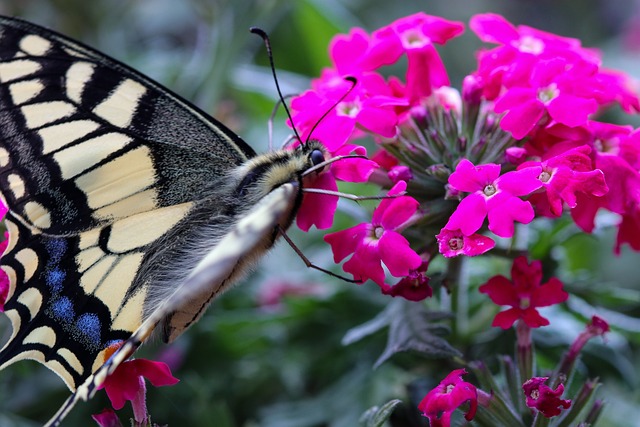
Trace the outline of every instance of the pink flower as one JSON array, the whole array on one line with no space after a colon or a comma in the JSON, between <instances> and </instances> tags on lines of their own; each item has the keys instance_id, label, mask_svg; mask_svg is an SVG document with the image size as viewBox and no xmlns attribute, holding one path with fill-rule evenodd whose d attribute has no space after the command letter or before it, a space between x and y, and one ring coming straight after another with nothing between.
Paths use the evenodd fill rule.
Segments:
<instances>
[{"instance_id":1,"label":"pink flower","mask_svg":"<svg viewBox=\"0 0 640 427\"><path fill-rule=\"evenodd\" d=\"M114 409L118 410L122 408L127 400L131 401L134 413L134 417L137 422L144 422L147 417L146 404L145 400L146 392L145 377L156 387L176 384L179 380L172 376L169 368L167 364L160 362L156 362L144 359L133 359L124 362L109 376L99 388L100 389L104 388L111 402ZM121 341L111 346L105 357L107 359L120 347Z\"/></svg>"},{"instance_id":2,"label":"pink flower","mask_svg":"<svg viewBox=\"0 0 640 427\"><path fill-rule=\"evenodd\" d=\"M585 124L589 115L595 112L598 106L606 106L616 101L625 111L633 113L640 109L640 104L634 82L626 75L601 68L601 59L598 51L582 47L579 40L563 37L524 26L515 27L501 16L493 14L480 14L471 18L470 27L484 42L500 44L498 47L479 53L478 71L473 74L475 81L480 83L485 99L496 100L495 111L499 113L506 112L500 124L503 129L511 132L515 138L520 139L534 131L537 125L545 126L561 123L571 128Z\"/></svg>"},{"instance_id":3,"label":"pink flower","mask_svg":"<svg viewBox=\"0 0 640 427\"><path fill-rule=\"evenodd\" d=\"M454 410L464 403L468 401L470 406L469 411L465 414L465 418L468 422L473 419L477 410L478 398L478 394L476 388L471 384L462 380L462 375L466 374L466 369L458 369L453 371L435 388L428 393L418 405L418 409L422 412L424 416L429 418L431 427L449 427L451 416Z\"/></svg>"},{"instance_id":4,"label":"pink flower","mask_svg":"<svg viewBox=\"0 0 640 427\"><path fill-rule=\"evenodd\" d=\"M571 208L576 207L577 203L576 193L581 192L591 196L600 197L609 192L602 171L593 169L591 159L588 155L592 150L586 145L575 148L541 162L526 162L519 166L518 170L533 166L542 166L542 172L539 177L547 197L551 212L556 216L561 216L564 202Z\"/></svg>"},{"instance_id":5,"label":"pink flower","mask_svg":"<svg viewBox=\"0 0 640 427\"><path fill-rule=\"evenodd\" d=\"M526 399L526 405L531 408L536 409L546 417L548 418L559 415L562 409L560 408L568 409L571 405L571 400L565 400L560 398L564 391L564 384L559 384L554 390L544 384L548 377L535 377L526 381L522 386Z\"/></svg>"},{"instance_id":6,"label":"pink flower","mask_svg":"<svg viewBox=\"0 0 640 427\"><path fill-rule=\"evenodd\" d=\"M514 49L521 53L527 53L533 55L540 55L547 52L554 54L565 51L579 51L582 45L578 39L564 37L560 36L523 25L516 27L501 16L497 14L488 13L486 14L478 14L472 17L469 25L472 31L474 31L482 41L489 43L499 44L511 49ZM594 52L586 51L585 54L593 55Z\"/></svg>"},{"instance_id":7,"label":"pink flower","mask_svg":"<svg viewBox=\"0 0 640 427\"><path fill-rule=\"evenodd\" d=\"M375 162L362 158L346 158L332 163L328 169L319 174L305 178L305 187L332 192L338 192L337 179L349 182L365 182L377 167ZM334 195L309 192L304 192L303 200L296 217L296 224L302 231L307 231L314 225L319 229L325 229L331 227L338 202L338 197ZM351 154L366 155L365 147L345 144L338 148L330 149L332 157Z\"/></svg>"},{"instance_id":8,"label":"pink flower","mask_svg":"<svg viewBox=\"0 0 640 427\"><path fill-rule=\"evenodd\" d=\"M531 222L534 217L534 212L530 203L521 200L518 196L524 196L539 188L543 185L537 178L541 171L541 167L532 167L517 171L508 172L500 177L500 166L496 164L490 164L475 166L468 160L462 159L458 165L455 172L449 176L449 184L456 190L470 193L461 202L444 227L448 230L459 230L466 236L470 236L480 229L487 215L489 220L489 229L500 237L511 237L514 232L514 220L525 224Z\"/></svg>"},{"instance_id":9,"label":"pink flower","mask_svg":"<svg viewBox=\"0 0 640 427\"><path fill-rule=\"evenodd\" d=\"M442 18L420 13L399 19L388 26L375 31L372 35L371 55L381 58L380 64L390 64L396 61L403 53L407 53L408 63L406 78L406 95L413 105L417 104L420 99L430 95L433 88L450 85L445 67L433 45L433 43L444 44L449 40L461 34L464 30L464 24L457 22L449 21Z\"/></svg>"},{"instance_id":10,"label":"pink flower","mask_svg":"<svg viewBox=\"0 0 640 427\"><path fill-rule=\"evenodd\" d=\"M109 408L105 408L102 412L92 415L93 420L101 427L122 427L122 424L117 416L113 410Z\"/></svg>"},{"instance_id":11,"label":"pink flower","mask_svg":"<svg viewBox=\"0 0 640 427\"><path fill-rule=\"evenodd\" d=\"M578 67L591 70L595 73L600 61L599 55L595 50L582 48L579 40L556 35L525 26L514 26L501 16L496 14L480 14L473 17L470 22L470 27L484 42L500 44L495 48L480 52L476 77L482 83L484 95L488 100L493 100L503 92L502 88L527 87L531 74L533 66L539 62L555 58L566 61Z\"/></svg>"},{"instance_id":12,"label":"pink flower","mask_svg":"<svg viewBox=\"0 0 640 427\"><path fill-rule=\"evenodd\" d=\"M355 86L334 70L327 69L323 71L322 76L312 82L313 89L305 92L292 100L291 104L293 117L293 121L300 132L303 140L307 139L311 130L318 122L322 118L320 125L325 126L333 132L331 140L320 139L315 130L311 136L315 139L319 139L328 146L336 146L345 142L347 138L360 136L361 131L357 131L356 126L391 139L396 135L397 114L394 108L407 105L406 100L395 97L388 85L380 75L370 72L359 77ZM345 99L339 100L346 95Z\"/></svg>"},{"instance_id":13,"label":"pink flower","mask_svg":"<svg viewBox=\"0 0 640 427\"><path fill-rule=\"evenodd\" d=\"M590 121L589 126L590 135L588 140L594 149L595 167L603 172L609 192L601 197L592 197L583 193L578 193L576 207L571 210L572 218L579 227L587 232L592 232L595 226L595 217L598 210L604 208L621 216L616 243L614 251L618 254L623 243L628 243L634 250L640 250L640 228L639 224L640 216L640 174L638 170L640 163L640 131L633 131L628 127Z\"/></svg>"},{"instance_id":14,"label":"pink flower","mask_svg":"<svg viewBox=\"0 0 640 427\"><path fill-rule=\"evenodd\" d=\"M568 62L558 58L536 62L527 73L530 77L526 86L510 87L497 99L494 108L497 113L506 113L500 122L501 128L512 133L517 140L523 138L540 122L544 122L547 114L554 120L570 127L574 127L586 124L590 114L595 113L598 107L597 102L593 99L595 90L591 81L594 73L577 68L572 68Z\"/></svg>"},{"instance_id":15,"label":"pink flower","mask_svg":"<svg viewBox=\"0 0 640 427\"><path fill-rule=\"evenodd\" d=\"M602 105L606 105L614 102L619 104L624 111L631 114L640 112L640 100L638 96L638 82L633 79L624 73L614 70L601 69L596 78L600 87L607 89L598 92L598 103Z\"/></svg>"},{"instance_id":16,"label":"pink flower","mask_svg":"<svg viewBox=\"0 0 640 427\"><path fill-rule=\"evenodd\" d=\"M549 325L549 321L540 315L537 308L560 303L568 300L568 295L562 288L563 284L555 277L541 285L542 273L542 266L540 261L532 261L529 266L526 257L520 256L514 260L511 271L512 281L501 275L490 278L487 283L480 286L479 291L488 295L493 302L498 305L508 305L513 307L497 314L493 321L491 326L509 329L519 318L527 325L532 328Z\"/></svg>"},{"instance_id":17,"label":"pink flower","mask_svg":"<svg viewBox=\"0 0 640 427\"><path fill-rule=\"evenodd\" d=\"M495 245L495 241L488 237L478 234L473 234L469 236L464 235L460 230L449 230L444 227L436 237L439 247L439 251L444 257L451 258L462 254L468 256L475 256L480 255L492 249Z\"/></svg>"},{"instance_id":18,"label":"pink flower","mask_svg":"<svg viewBox=\"0 0 640 427\"><path fill-rule=\"evenodd\" d=\"M357 279L371 279L383 288L385 275L382 265L384 263L394 277L400 277L407 276L411 270L418 268L422 262L420 256L411 249L408 242L399 232L418 210L418 202L409 196L401 196L392 198L384 199L374 211L371 223L363 223L351 228L326 235L323 239L331 245L335 262L338 263L351 254L351 258L343 265L344 271L350 273ZM406 189L406 182L400 181L388 191L389 196L400 194Z\"/></svg>"}]
</instances>

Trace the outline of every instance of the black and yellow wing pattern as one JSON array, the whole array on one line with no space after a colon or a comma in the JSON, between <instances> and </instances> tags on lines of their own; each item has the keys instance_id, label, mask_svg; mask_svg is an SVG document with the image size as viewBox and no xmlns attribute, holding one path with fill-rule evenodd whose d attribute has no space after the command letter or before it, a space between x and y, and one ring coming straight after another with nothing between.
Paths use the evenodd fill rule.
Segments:
<instances>
[{"instance_id":1,"label":"black and yellow wing pattern","mask_svg":"<svg viewBox=\"0 0 640 427\"><path fill-rule=\"evenodd\" d=\"M230 130L178 96L125 65L68 38L22 20L0 17L0 194L9 211L4 221L11 236L1 264L11 283L4 311L13 325L12 337L0 352L0 368L23 359L34 359L57 373L72 391L84 385L82 398L89 398L94 389L119 363L100 370L105 362L105 350L114 343L125 341L127 349L119 358L127 358L160 322L165 340L170 342L199 317L210 300L250 262L273 244L279 227L288 228L301 200L302 171L313 164L307 148L255 157L253 150Z\"/></svg>"}]
</instances>

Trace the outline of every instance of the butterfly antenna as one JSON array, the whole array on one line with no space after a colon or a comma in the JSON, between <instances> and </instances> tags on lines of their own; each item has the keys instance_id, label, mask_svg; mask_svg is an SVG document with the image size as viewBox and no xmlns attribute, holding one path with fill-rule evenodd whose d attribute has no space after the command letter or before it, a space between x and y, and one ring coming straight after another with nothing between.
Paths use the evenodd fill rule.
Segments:
<instances>
[{"instance_id":1,"label":"butterfly antenna","mask_svg":"<svg viewBox=\"0 0 640 427\"><path fill-rule=\"evenodd\" d=\"M268 123L268 133L269 151L272 151L273 147L273 122L274 124L276 114L279 109L281 104L285 104L282 100L278 100L272 110ZM295 95L284 95L284 100L289 99Z\"/></svg>"},{"instance_id":2,"label":"butterfly antenna","mask_svg":"<svg viewBox=\"0 0 640 427\"><path fill-rule=\"evenodd\" d=\"M257 27L251 27L250 30L251 33L259 35L263 39L267 52L273 77L278 94L281 101L288 117L290 121L294 132L298 140L302 143L302 140L295 126L289 109L286 103L279 84L275 68L271 45L269 38L265 31Z\"/></svg>"},{"instance_id":3,"label":"butterfly antenna","mask_svg":"<svg viewBox=\"0 0 640 427\"><path fill-rule=\"evenodd\" d=\"M350 88L319 118L311 129L306 140L304 141L306 145L309 141L313 132L330 112L334 110L353 90L357 83L357 78L350 76L343 78L348 81L352 84Z\"/></svg>"}]
</instances>

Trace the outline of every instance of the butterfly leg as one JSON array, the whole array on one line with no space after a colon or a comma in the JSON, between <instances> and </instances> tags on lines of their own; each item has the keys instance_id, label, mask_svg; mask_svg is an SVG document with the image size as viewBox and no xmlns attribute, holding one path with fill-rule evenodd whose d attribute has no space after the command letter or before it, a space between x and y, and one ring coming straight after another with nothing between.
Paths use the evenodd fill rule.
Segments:
<instances>
[{"instance_id":1,"label":"butterfly leg","mask_svg":"<svg viewBox=\"0 0 640 427\"><path fill-rule=\"evenodd\" d=\"M278 228L278 232L284 239L299 257L303 261L307 267L320 271L331 276L342 280L351 283L355 283L359 284L363 283L363 279L351 279L341 275L332 272L316 265L311 262L295 244L287 234L283 228L279 226Z\"/></svg>"}]
</instances>

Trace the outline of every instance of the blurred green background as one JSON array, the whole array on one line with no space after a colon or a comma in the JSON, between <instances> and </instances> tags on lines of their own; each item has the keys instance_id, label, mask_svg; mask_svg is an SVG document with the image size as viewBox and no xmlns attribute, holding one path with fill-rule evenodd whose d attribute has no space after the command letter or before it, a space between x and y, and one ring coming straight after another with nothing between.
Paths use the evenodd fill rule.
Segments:
<instances>
[{"instance_id":1,"label":"blurred green background","mask_svg":"<svg viewBox=\"0 0 640 427\"><path fill-rule=\"evenodd\" d=\"M605 65L640 77L640 2L628 0L393 0L188 0L1 0L0 13L17 16L57 30L125 62L186 97L242 135L259 153L267 150L267 122L275 101L275 89L261 40L247 31L250 26L260 26L271 35L280 82L285 93L299 93L308 88L309 80L328 64L327 45L333 35L357 25L371 31L403 16L420 11L467 23L474 13L497 12L514 22L581 39L585 45L602 49ZM373 318L392 301L371 284L359 286L339 282L314 271L308 271L288 246L280 245L251 278L216 301L202 320L171 347L149 344L140 355L169 361L181 383L173 387L149 389L149 409L154 421L172 426L251 427L352 427L367 408L399 397L407 403L392 420L394 426L425 426L414 406L454 365L409 354L397 355L374 370L372 366L385 347L386 333L379 331L347 347L340 342L348 330ZM579 295L567 310L553 313L555 326L537 334L542 365L551 367L581 327L577 320L591 316L594 306L619 310L613 323L620 333L612 334L608 346L592 345L581 372L608 378L606 425L628 425L628 419L639 419L638 347L640 326L638 255L625 250L620 258L610 254L613 243L611 232L582 237L567 222L539 223L534 228L531 247L536 257L557 261L561 276L574 284L572 290ZM60 379L36 363L24 362L5 370L0 377L0 426L37 426L52 415L68 394ZM470 295L469 310L478 322L469 322L459 344L468 357L484 357L511 350L513 336L488 329L493 312L487 312L486 299ZM475 65L473 53L481 43L469 31L440 50L455 87ZM307 236L294 232L293 237L314 263L328 268L332 263L330 252L316 230ZM68 418L67 425L92 425L88 415L110 405L101 393L89 403L79 405ZM508 273L505 264L477 261L466 271L475 287L497 272ZM284 283L303 287L272 306L260 305L261 297ZM283 120L276 120L275 145L289 134ZM637 119L612 114L611 120L638 124ZM0 330L4 341L10 332L3 317ZM125 421L129 405L121 413Z\"/></svg>"}]
</instances>

